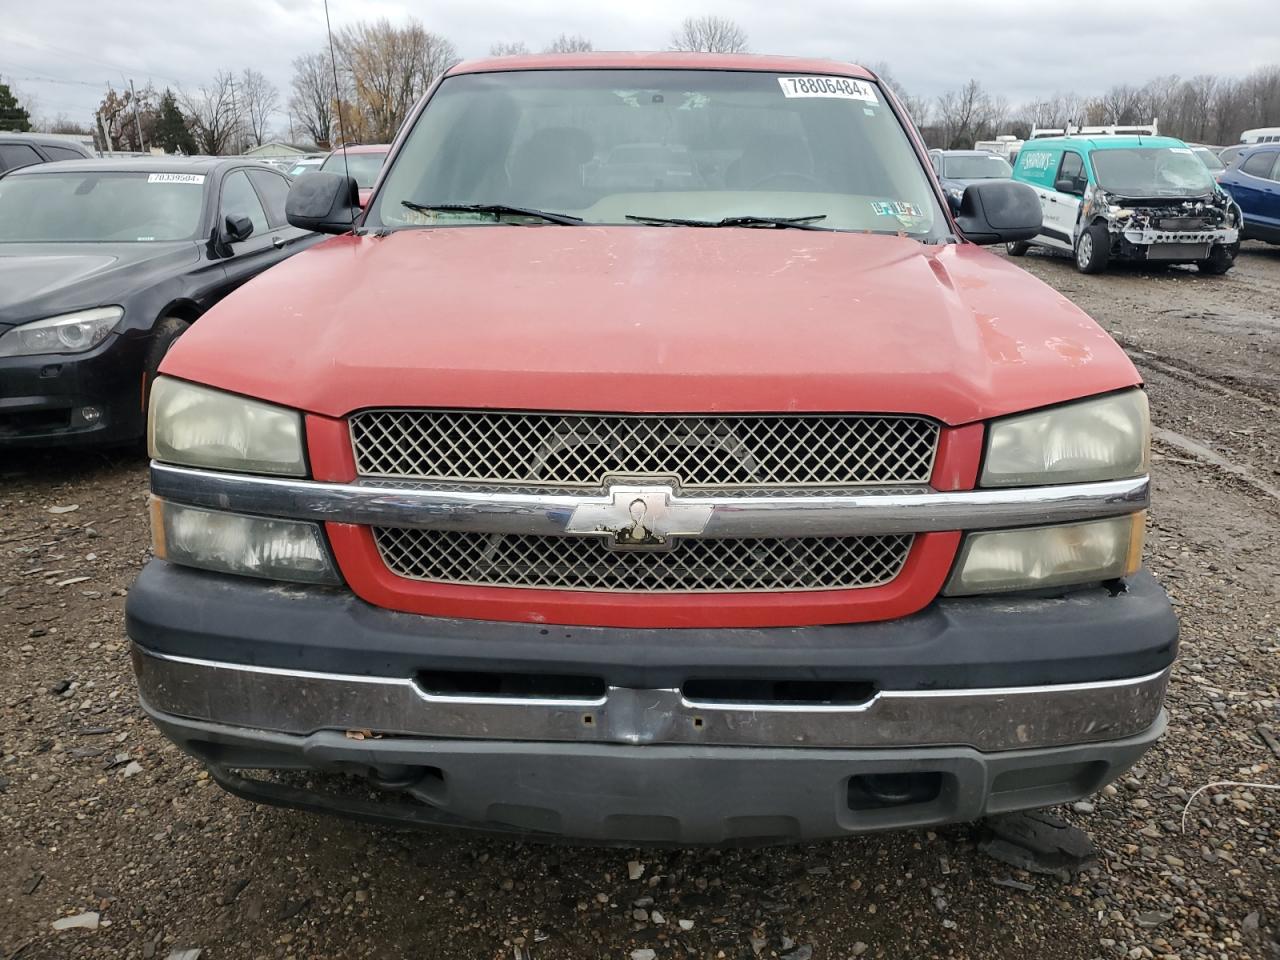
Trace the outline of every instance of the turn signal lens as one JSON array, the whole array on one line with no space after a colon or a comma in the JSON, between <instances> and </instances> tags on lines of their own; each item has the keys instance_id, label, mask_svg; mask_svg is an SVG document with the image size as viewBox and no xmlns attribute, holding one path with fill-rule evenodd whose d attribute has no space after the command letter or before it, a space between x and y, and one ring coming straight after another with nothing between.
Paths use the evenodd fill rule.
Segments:
<instances>
[{"instance_id":1,"label":"turn signal lens","mask_svg":"<svg viewBox=\"0 0 1280 960\"><path fill-rule=\"evenodd\" d=\"M1145 511L1135 514L1103 520L1025 529L994 531L969 534L965 539L957 565L945 592L950 596L1038 589L1116 579L1136 572L1140 565L1145 531Z\"/></svg>"},{"instance_id":2,"label":"turn signal lens","mask_svg":"<svg viewBox=\"0 0 1280 960\"><path fill-rule=\"evenodd\" d=\"M340 581L319 527L314 523L256 517L190 507L152 498L153 548L157 557L177 564L225 573L275 580L337 585Z\"/></svg>"}]
</instances>

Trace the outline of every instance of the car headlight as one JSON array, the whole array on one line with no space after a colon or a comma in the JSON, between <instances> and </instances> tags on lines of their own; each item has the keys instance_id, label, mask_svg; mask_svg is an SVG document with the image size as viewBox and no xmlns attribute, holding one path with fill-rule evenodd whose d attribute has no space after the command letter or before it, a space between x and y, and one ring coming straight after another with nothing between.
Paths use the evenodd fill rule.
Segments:
<instances>
[{"instance_id":1,"label":"car headlight","mask_svg":"<svg viewBox=\"0 0 1280 960\"><path fill-rule=\"evenodd\" d=\"M65 314L20 325L0 336L0 358L48 354L80 353L91 349L104 341L124 316L124 309L118 306L107 306Z\"/></svg>"},{"instance_id":2,"label":"car headlight","mask_svg":"<svg viewBox=\"0 0 1280 960\"><path fill-rule=\"evenodd\" d=\"M225 470L305 477L307 471L303 445L301 414L296 411L168 377L160 377L153 383L148 424L148 444L151 457L168 463Z\"/></svg>"},{"instance_id":3,"label":"car headlight","mask_svg":"<svg viewBox=\"0 0 1280 960\"><path fill-rule=\"evenodd\" d=\"M318 584L336 584L340 582L319 526L314 523L252 516L201 509L152 498L153 547L157 557L177 564L225 573L270 579Z\"/></svg>"},{"instance_id":4,"label":"car headlight","mask_svg":"<svg viewBox=\"0 0 1280 960\"><path fill-rule=\"evenodd\" d=\"M966 537L953 573L944 592L951 596L1038 589L1117 579L1135 573L1140 565L1145 533L1145 511L1116 518L1044 527L971 533Z\"/></svg>"},{"instance_id":5,"label":"car headlight","mask_svg":"<svg viewBox=\"0 0 1280 960\"><path fill-rule=\"evenodd\" d=\"M1063 405L1052 409L995 420L990 427L986 453L980 484L987 487L1035 485L1126 479L1148 473L1150 434L1149 408L1145 392L1137 389Z\"/></svg>"}]
</instances>

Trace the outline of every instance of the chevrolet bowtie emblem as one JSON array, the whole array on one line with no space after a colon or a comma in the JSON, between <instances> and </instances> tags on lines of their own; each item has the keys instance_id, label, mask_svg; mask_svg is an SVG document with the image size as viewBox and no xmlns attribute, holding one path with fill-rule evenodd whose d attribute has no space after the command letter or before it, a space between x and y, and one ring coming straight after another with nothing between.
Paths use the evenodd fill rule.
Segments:
<instances>
[{"instance_id":1,"label":"chevrolet bowtie emblem","mask_svg":"<svg viewBox=\"0 0 1280 960\"><path fill-rule=\"evenodd\" d=\"M675 499L672 487L618 485L609 487L609 502L581 504L575 508L565 528L567 533L605 536L609 537L611 546L618 549L670 549L672 537L697 535L702 533L712 515L712 506Z\"/></svg>"}]
</instances>

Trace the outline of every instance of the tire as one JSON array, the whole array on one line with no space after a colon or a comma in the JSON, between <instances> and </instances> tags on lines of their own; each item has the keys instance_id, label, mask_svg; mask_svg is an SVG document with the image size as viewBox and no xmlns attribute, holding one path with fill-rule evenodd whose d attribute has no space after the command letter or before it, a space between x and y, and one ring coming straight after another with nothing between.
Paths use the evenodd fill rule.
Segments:
<instances>
[{"instance_id":1,"label":"tire","mask_svg":"<svg viewBox=\"0 0 1280 960\"><path fill-rule=\"evenodd\" d=\"M1020 242L1010 242L1006 243L1006 251L1009 257L1020 257L1025 256L1030 247L1030 243L1018 241Z\"/></svg>"},{"instance_id":2,"label":"tire","mask_svg":"<svg viewBox=\"0 0 1280 960\"><path fill-rule=\"evenodd\" d=\"M170 316L159 319L153 328L152 339L145 356L143 373L145 378L143 394L143 409L145 414L148 407L151 387L155 380L161 363L174 343L190 327L190 322L177 317Z\"/></svg>"},{"instance_id":3,"label":"tire","mask_svg":"<svg viewBox=\"0 0 1280 960\"><path fill-rule=\"evenodd\" d=\"M1103 272L1106 268L1110 253L1110 240L1105 226L1101 224L1093 224L1085 229L1077 240L1075 254L1076 265L1079 272L1087 274L1095 274Z\"/></svg>"},{"instance_id":4,"label":"tire","mask_svg":"<svg viewBox=\"0 0 1280 960\"><path fill-rule=\"evenodd\" d=\"M1238 247L1229 247L1223 244L1219 244L1212 247L1209 258L1196 262L1199 272L1208 275L1219 276L1228 272L1233 267Z\"/></svg>"}]
</instances>

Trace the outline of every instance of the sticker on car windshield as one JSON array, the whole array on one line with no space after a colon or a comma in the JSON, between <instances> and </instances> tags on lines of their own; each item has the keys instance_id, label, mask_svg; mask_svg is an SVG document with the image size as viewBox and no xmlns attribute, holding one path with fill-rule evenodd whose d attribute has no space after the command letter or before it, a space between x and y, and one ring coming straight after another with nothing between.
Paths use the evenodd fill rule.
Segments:
<instances>
[{"instance_id":1,"label":"sticker on car windshield","mask_svg":"<svg viewBox=\"0 0 1280 960\"><path fill-rule=\"evenodd\" d=\"M915 219L922 218L923 214L920 207L910 202L902 201L871 201L872 210L879 216L892 216L900 218Z\"/></svg>"},{"instance_id":2,"label":"sticker on car windshield","mask_svg":"<svg viewBox=\"0 0 1280 960\"><path fill-rule=\"evenodd\" d=\"M785 96L789 98L831 98L856 100L879 104L875 89L870 83L852 78L825 76L799 76L797 77L779 77L778 81Z\"/></svg>"},{"instance_id":3,"label":"sticker on car windshield","mask_svg":"<svg viewBox=\"0 0 1280 960\"><path fill-rule=\"evenodd\" d=\"M200 185L204 183L206 175L198 174L172 173L152 173L148 175L147 183L175 183Z\"/></svg>"}]
</instances>

